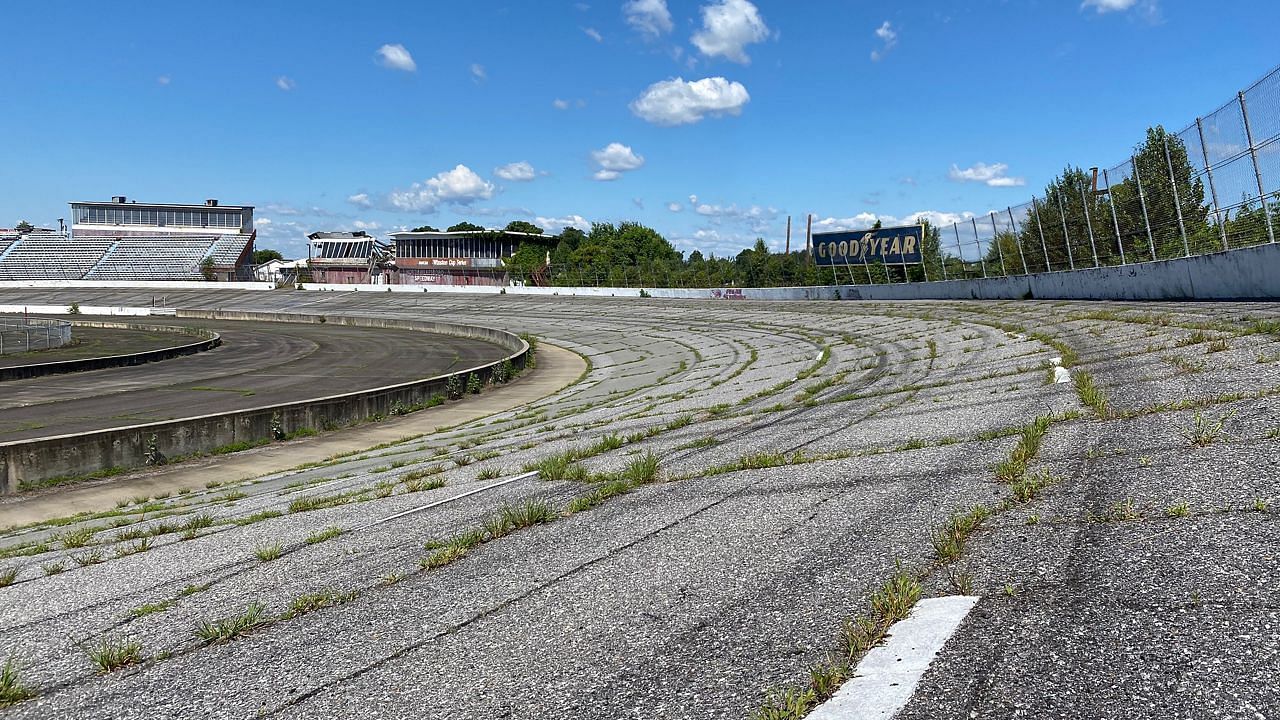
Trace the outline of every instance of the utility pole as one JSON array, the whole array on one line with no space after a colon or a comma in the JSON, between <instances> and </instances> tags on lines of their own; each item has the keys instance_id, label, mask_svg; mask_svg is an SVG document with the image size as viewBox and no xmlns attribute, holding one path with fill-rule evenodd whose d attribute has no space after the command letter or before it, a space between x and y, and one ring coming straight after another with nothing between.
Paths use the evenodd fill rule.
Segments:
<instances>
[{"instance_id":1,"label":"utility pole","mask_svg":"<svg viewBox=\"0 0 1280 720\"><path fill-rule=\"evenodd\" d=\"M791 216L788 216L787 219L786 231L786 235L785 254L789 255L790 251L791 231Z\"/></svg>"}]
</instances>

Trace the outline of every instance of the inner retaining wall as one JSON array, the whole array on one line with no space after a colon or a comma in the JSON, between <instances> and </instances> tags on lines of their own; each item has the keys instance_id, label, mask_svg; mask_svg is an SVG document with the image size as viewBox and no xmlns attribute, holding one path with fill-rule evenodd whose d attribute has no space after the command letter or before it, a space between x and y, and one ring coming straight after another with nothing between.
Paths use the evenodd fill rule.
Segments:
<instances>
[{"instance_id":1,"label":"inner retaining wall","mask_svg":"<svg viewBox=\"0 0 1280 720\"><path fill-rule=\"evenodd\" d=\"M72 320L73 327L84 327L137 330L151 332L165 332L201 338L196 341L180 345L135 353L6 367L0 367L0 381L40 377L49 375L137 365L170 359L212 349L221 345L221 337L216 333L202 329L118 322Z\"/></svg>"},{"instance_id":2,"label":"inner retaining wall","mask_svg":"<svg viewBox=\"0 0 1280 720\"><path fill-rule=\"evenodd\" d=\"M528 360L529 345L519 336L500 330L441 322L268 313L209 311L180 311L179 316L211 319L327 323L364 327L418 330L492 342L510 351L506 357L488 364L443 375L368 390L230 412L104 430L96 432L0 443L0 486L7 495L52 479L85 476L110 470L136 468L146 465L153 448L167 458L187 457L231 446L260 444L275 439L278 431L289 435L298 431L331 429L426 406L435 396L444 395L453 377L465 387L469 376L477 375L486 386L490 384L496 370L508 361L516 371L523 370Z\"/></svg>"}]
</instances>

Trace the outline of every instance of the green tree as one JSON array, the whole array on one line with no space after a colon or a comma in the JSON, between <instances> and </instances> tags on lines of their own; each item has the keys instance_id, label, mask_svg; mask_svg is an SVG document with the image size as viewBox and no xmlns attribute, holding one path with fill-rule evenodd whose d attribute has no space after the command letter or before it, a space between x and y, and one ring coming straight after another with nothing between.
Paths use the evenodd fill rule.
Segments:
<instances>
[{"instance_id":1,"label":"green tree","mask_svg":"<svg viewBox=\"0 0 1280 720\"><path fill-rule=\"evenodd\" d=\"M504 229L509 232L515 232L539 235L543 234L543 229L529 222L520 220L516 220L509 223Z\"/></svg>"},{"instance_id":2,"label":"green tree","mask_svg":"<svg viewBox=\"0 0 1280 720\"><path fill-rule=\"evenodd\" d=\"M1205 200L1205 186L1196 173L1185 144L1178 136L1169 133L1160 125L1148 129L1144 143L1136 148L1133 158L1142 187L1140 196L1136 179L1131 172L1129 177L1113 185L1111 191L1126 251L1149 260L1151 252L1142 210L1144 198L1157 257L1163 259L1183 256L1188 246L1192 253L1221 249L1216 233L1209 221L1209 208ZM1185 226L1187 242L1184 247L1182 231ZM1178 219L1179 210L1182 216L1181 226Z\"/></svg>"},{"instance_id":3,"label":"green tree","mask_svg":"<svg viewBox=\"0 0 1280 720\"><path fill-rule=\"evenodd\" d=\"M213 258L209 256L201 260L199 264L199 269L204 280L208 281L212 281L216 279L215 267Z\"/></svg>"},{"instance_id":4,"label":"green tree","mask_svg":"<svg viewBox=\"0 0 1280 720\"><path fill-rule=\"evenodd\" d=\"M252 263L256 265L261 265L273 260L284 260L283 255L276 249L256 249L253 253Z\"/></svg>"},{"instance_id":5,"label":"green tree","mask_svg":"<svg viewBox=\"0 0 1280 720\"><path fill-rule=\"evenodd\" d=\"M25 220L21 220L14 228L19 234L27 234L31 232L35 229L31 223Z\"/></svg>"},{"instance_id":6,"label":"green tree","mask_svg":"<svg viewBox=\"0 0 1280 720\"><path fill-rule=\"evenodd\" d=\"M411 232L439 232L438 228L428 225L425 225L413 228Z\"/></svg>"},{"instance_id":7,"label":"green tree","mask_svg":"<svg viewBox=\"0 0 1280 720\"><path fill-rule=\"evenodd\" d=\"M449 232L459 232L463 231L474 232L480 232L485 230L486 228L471 223L467 221L463 221L451 226L446 230Z\"/></svg>"}]
</instances>

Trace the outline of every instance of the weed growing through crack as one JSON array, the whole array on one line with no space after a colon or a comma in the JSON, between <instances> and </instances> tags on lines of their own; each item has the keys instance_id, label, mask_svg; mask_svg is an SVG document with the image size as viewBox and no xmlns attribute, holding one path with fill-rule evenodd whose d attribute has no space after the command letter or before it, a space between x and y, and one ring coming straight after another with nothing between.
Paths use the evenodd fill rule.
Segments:
<instances>
[{"instance_id":1,"label":"weed growing through crack","mask_svg":"<svg viewBox=\"0 0 1280 720\"><path fill-rule=\"evenodd\" d=\"M1105 394L1094 382L1090 374L1083 370L1078 369L1072 373L1073 380L1078 396L1082 403L1093 409L1099 418L1107 418L1110 414L1109 402Z\"/></svg>"},{"instance_id":2,"label":"weed growing through crack","mask_svg":"<svg viewBox=\"0 0 1280 720\"><path fill-rule=\"evenodd\" d=\"M957 513L942 526L932 533L931 541L938 559L944 563L953 561L960 556L968 536L978 529L991 514L991 510L984 505L975 505L968 512Z\"/></svg>"},{"instance_id":3,"label":"weed growing through crack","mask_svg":"<svg viewBox=\"0 0 1280 720\"><path fill-rule=\"evenodd\" d=\"M48 563L41 566L46 576L53 575L63 572L66 568L64 563L58 562Z\"/></svg>"},{"instance_id":4,"label":"weed growing through crack","mask_svg":"<svg viewBox=\"0 0 1280 720\"><path fill-rule=\"evenodd\" d=\"M291 619L325 607L343 604L352 600L359 594L355 591L341 593L333 591L323 591L314 593L307 593L294 598L291 602L289 609L282 615L283 619Z\"/></svg>"},{"instance_id":5,"label":"weed growing through crack","mask_svg":"<svg viewBox=\"0 0 1280 720\"><path fill-rule=\"evenodd\" d=\"M1132 499L1125 499L1114 503L1111 509L1109 517L1113 520L1124 521L1136 520L1142 517Z\"/></svg>"},{"instance_id":6,"label":"weed growing through crack","mask_svg":"<svg viewBox=\"0 0 1280 720\"><path fill-rule=\"evenodd\" d=\"M490 468L486 468L480 471L477 475L477 480L492 480L501 478L503 474L502 468L492 467Z\"/></svg>"},{"instance_id":7,"label":"weed growing through crack","mask_svg":"<svg viewBox=\"0 0 1280 720\"><path fill-rule=\"evenodd\" d=\"M532 499L518 505L504 505L499 512L500 517L514 530L548 522L556 518L556 513L546 501L539 499Z\"/></svg>"},{"instance_id":8,"label":"weed growing through crack","mask_svg":"<svg viewBox=\"0 0 1280 720\"><path fill-rule=\"evenodd\" d=\"M90 552L79 555L70 556L72 560L82 567L103 562L101 551L95 550Z\"/></svg>"},{"instance_id":9,"label":"weed growing through crack","mask_svg":"<svg viewBox=\"0 0 1280 720\"><path fill-rule=\"evenodd\" d=\"M1194 416L1192 426L1182 433L1193 447L1205 447L1225 437L1224 428L1226 421L1236 414L1233 410L1221 416L1215 421L1211 421L1205 418L1201 412L1197 411Z\"/></svg>"},{"instance_id":10,"label":"weed growing through crack","mask_svg":"<svg viewBox=\"0 0 1280 720\"><path fill-rule=\"evenodd\" d=\"M13 658L9 658L0 669L0 707L11 705L34 697L35 693L29 688L23 684L18 676L18 668Z\"/></svg>"},{"instance_id":11,"label":"weed growing through crack","mask_svg":"<svg viewBox=\"0 0 1280 720\"><path fill-rule=\"evenodd\" d=\"M282 546L278 543L274 544L258 546L255 550L255 555L260 562L267 562L280 558L283 552Z\"/></svg>"},{"instance_id":12,"label":"weed growing through crack","mask_svg":"<svg viewBox=\"0 0 1280 720\"><path fill-rule=\"evenodd\" d=\"M340 527L332 526L321 530L317 531L308 536L306 540L307 544L316 544L342 535L344 531Z\"/></svg>"},{"instance_id":13,"label":"weed growing through crack","mask_svg":"<svg viewBox=\"0 0 1280 720\"><path fill-rule=\"evenodd\" d=\"M98 644L85 650L91 660L103 674L131 665L142 663L142 644L140 640L126 640L103 638Z\"/></svg>"},{"instance_id":14,"label":"weed growing through crack","mask_svg":"<svg viewBox=\"0 0 1280 720\"><path fill-rule=\"evenodd\" d=\"M1190 508L1189 504L1186 500L1182 500L1165 509L1165 515L1168 517L1187 517L1190 513Z\"/></svg>"},{"instance_id":15,"label":"weed growing through crack","mask_svg":"<svg viewBox=\"0 0 1280 720\"><path fill-rule=\"evenodd\" d=\"M11 567L0 571L0 587L5 587L11 585L16 579L18 572L18 568Z\"/></svg>"},{"instance_id":16,"label":"weed growing through crack","mask_svg":"<svg viewBox=\"0 0 1280 720\"><path fill-rule=\"evenodd\" d=\"M64 549L72 549L81 548L91 543L95 532L94 528L80 528L78 529L65 532L56 536L56 540L61 544Z\"/></svg>"},{"instance_id":17,"label":"weed growing through crack","mask_svg":"<svg viewBox=\"0 0 1280 720\"><path fill-rule=\"evenodd\" d=\"M148 615L166 611L177 603L175 600L166 600L158 603L147 603L134 608L129 611L129 618L134 619L144 617Z\"/></svg>"},{"instance_id":18,"label":"weed growing through crack","mask_svg":"<svg viewBox=\"0 0 1280 720\"><path fill-rule=\"evenodd\" d=\"M1265 513L1269 511L1269 502L1263 499L1259 498L1254 500L1253 505L1253 510L1257 512L1261 512Z\"/></svg>"},{"instance_id":19,"label":"weed growing through crack","mask_svg":"<svg viewBox=\"0 0 1280 720\"><path fill-rule=\"evenodd\" d=\"M267 621L265 613L265 606L256 602L250 604L243 613L227 618L211 621L201 621L195 628L195 635L207 643L225 642L248 632Z\"/></svg>"}]
</instances>

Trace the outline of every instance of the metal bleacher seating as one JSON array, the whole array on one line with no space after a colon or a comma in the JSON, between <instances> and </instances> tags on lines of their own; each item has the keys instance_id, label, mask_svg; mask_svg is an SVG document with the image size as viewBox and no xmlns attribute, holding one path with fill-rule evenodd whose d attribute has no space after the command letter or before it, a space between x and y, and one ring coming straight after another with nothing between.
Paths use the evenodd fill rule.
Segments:
<instances>
[{"instance_id":1,"label":"metal bleacher seating","mask_svg":"<svg viewBox=\"0 0 1280 720\"><path fill-rule=\"evenodd\" d=\"M12 243L0 260L0 279L8 280L21 279L80 279L94 266L99 262L115 241L109 238L93 238L72 243L63 235L28 235Z\"/></svg>"},{"instance_id":2,"label":"metal bleacher seating","mask_svg":"<svg viewBox=\"0 0 1280 720\"><path fill-rule=\"evenodd\" d=\"M161 241L154 238L123 238L115 242L114 247L90 270L83 276L87 279L123 280L198 280L202 277L199 265L214 241L213 237L200 238L166 239Z\"/></svg>"}]
</instances>

